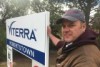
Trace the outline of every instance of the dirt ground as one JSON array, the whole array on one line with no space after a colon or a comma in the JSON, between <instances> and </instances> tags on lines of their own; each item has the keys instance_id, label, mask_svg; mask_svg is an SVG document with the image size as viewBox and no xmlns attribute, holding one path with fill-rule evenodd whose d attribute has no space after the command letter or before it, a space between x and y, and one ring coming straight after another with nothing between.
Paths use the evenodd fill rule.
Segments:
<instances>
[{"instance_id":1,"label":"dirt ground","mask_svg":"<svg viewBox=\"0 0 100 67\"><path fill-rule=\"evenodd\" d=\"M19 56L14 57L13 62L14 60L14 66L12 67L32 67L31 64L32 66L31 62L32 61L28 58L22 55L21 54L19 58ZM49 67L55 67L56 57L57 57L56 52L57 51L50 51L49 56ZM0 62L0 67L7 67L6 61L4 62Z\"/></svg>"}]
</instances>

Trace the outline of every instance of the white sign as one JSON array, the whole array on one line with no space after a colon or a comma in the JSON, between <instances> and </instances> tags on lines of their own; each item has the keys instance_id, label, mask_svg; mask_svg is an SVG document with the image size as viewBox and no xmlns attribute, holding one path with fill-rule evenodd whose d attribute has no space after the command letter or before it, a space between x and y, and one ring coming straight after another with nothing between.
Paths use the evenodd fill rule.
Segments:
<instances>
[{"instance_id":1,"label":"white sign","mask_svg":"<svg viewBox=\"0 0 100 67\"><path fill-rule=\"evenodd\" d=\"M34 14L21 17L20 17L9 19L6 21L7 38L7 45L11 46L12 48L26 56L32 59L32 65L38 65L40 67L39 65L40 64L36 64L37 62L39 63L42 65L41 67L48 67L48 59L49 45L47 35L47 26L49 23L49 12L41 12L43 13L38 13ZM37 61L35 62L33 62L33 61ZM35 66L31 66L33 67Z\"/></svg>"}]
</instances>

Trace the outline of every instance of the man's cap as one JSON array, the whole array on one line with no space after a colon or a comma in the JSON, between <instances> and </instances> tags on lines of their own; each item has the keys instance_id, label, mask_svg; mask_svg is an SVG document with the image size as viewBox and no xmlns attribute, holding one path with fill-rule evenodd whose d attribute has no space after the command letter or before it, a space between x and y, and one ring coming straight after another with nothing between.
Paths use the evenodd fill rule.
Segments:
<instances>
[{"instance_id":1,"label":"man's cap","mask_svg":"<svg viewBox=\"0 0 100 67\"><path fill-rule=\"evenodd\" d=\"M77 9L71 9L67 11L66 10L63 16L61 18L56 21L56 23L62 23L64 19L65 20L68 20L73 22L78 20L83 21L85 21L85 16L83 12L81 10Z\"/></svg>"}]
</instances>

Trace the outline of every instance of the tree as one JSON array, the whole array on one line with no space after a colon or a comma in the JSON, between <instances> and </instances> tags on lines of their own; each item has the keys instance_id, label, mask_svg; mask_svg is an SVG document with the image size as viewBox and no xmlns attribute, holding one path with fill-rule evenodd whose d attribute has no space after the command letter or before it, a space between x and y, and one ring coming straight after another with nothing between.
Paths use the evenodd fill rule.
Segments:
<instances>
[{"instance_id":1,"label":"tree","mask_svg":"<svg viewBox=\"0 0 100 67\"><path fill-rule=\"evenodd\" d=\"M63 3L67 5L67 7L68 5L70 9L71 8L75 7L80 9L84 12L85 16L85 19L87 23L87 27L89 23L90 14L90 10L91 12L92 8L95 8L93 7L97 5L99 0L48 0L51 1L61 3Z\"/></svg>"},{"instance_id":2,"label":"tree","mask_svg":"<svg viewBox=\"0 0 100 67\"><path fill-rule=\"evenodd\" d=\"M54 30L53 26L54 27L56 28L58 26L54 26L56 25L55 22L58 18L60 18L63 12L61 5L61 4L56 3L52 2L50 2L47 0L42 1L38 0L33 0L31 3L31 7L34 12L39 13L37 12L49 11L50 13L50 20L51 26L55 35L56 34L58 33L57 30L58 28Z\"/></svg>"},{"instance_id":3,"label":"tree","mask_svg":"<svg viewBox=\"0 0 100 67\"><path fill-rule=\"evenodd\" d=\"M28 0L0 0L0 61L5 60L6 60L6 32L5 23L6 19L15 17L22 16L27 14L27 11L29 7L30 1Z\"/></svg>"},{"instance_id":4,"label":"tree","mask_svg":"<svg viewBox=\"0 0 100 67\"><path fill-rule=\"evenodd\" d=\"M56 25L56 23L55 23L58 18L60 18L63 12L61 4L56 3L52 2L50 2L47 0L39 1L41 0L33 0L31 3L31 7L33 11L39 13L37 12L49 11L50 13L50 25L52 29L53 34L58 37L60 36L59 31L60 33L60 26ZM52 44L51 41L50 44ZM51 47L52 49L52 46Z\"/></svg>"},{"instance_id":5,"label":"tree","mask_svg":"<svg viewBox=\"0 0 100 67\"><path fill-rule=\"evenodd\" d=\"M96 11L98 12L94 15L94 18L92 22L93 22L93 28L98 29L99 31L100 27L100 11Z\"/></svg>"},{"instance_id":6,"label":"tree","mask_svg":"<svg viewBox=\"0 0 100 67\"><path fill-rule=\"evenodd\" d=\"M22 0L2 0L0 1L1 5L0 3L1 8L0 9L1 9L0 14L1 17L0 22L3 23L4 23L6 19L14 17L22 16L28 13L27 12L27 11L29 7L29 2L30 4L29 0L24 0L26 1Z\"/></svg>"},{"instance_id":7,"label":"tree","mask_svg":"<svg viewBox=\"0 0 100 67\"><path fill-rule=\"evenodd\" d=\"M96 12L94 16L90 22L91 23L91 27L98 35L97 39L99 44L100 44L100 5ZM100 45L98 45L99 47L100 49Z\"/></svg>"}]
</instances>

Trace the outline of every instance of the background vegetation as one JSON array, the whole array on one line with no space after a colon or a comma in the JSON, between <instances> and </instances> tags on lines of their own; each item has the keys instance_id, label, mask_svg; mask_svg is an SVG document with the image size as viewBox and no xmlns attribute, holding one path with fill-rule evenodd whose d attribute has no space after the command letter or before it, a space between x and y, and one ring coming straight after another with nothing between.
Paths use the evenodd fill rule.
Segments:
<instances>
[{"instance_id":1,"label":"background vegetation","mask_svg":"<svg viewBox=\"0 0 100 67\"><path fill-rule=\"evenodd\" d=\"M99 34L100 34L100 26L99 27L100 23L100 0L42 0L44 1L38 0L0 0L0 61L2 61L6 60L6 28L5 28L6 19L14 18L15 17L24 16L24 15L36 13L46 11L50 11L50 23L51 23L50 25L52 29L53 34L58 37L60 38L60 33L59 35L60 30L60 26L56 25L55 22L57 19L61 17L61 16L64 12L63 6L64 7L73 8L77 8L82 10L84 13L86 18L85 18L87 22L87 26L91 28ZM52 42L50 40L50 50L52 50L56 48L54 47ZM93 11L95 11L95 15L91 17L90 15L91 11L95 10ZM100 43L100 35L98 37L99 45Z\"/></svg>"}]
</instances>

